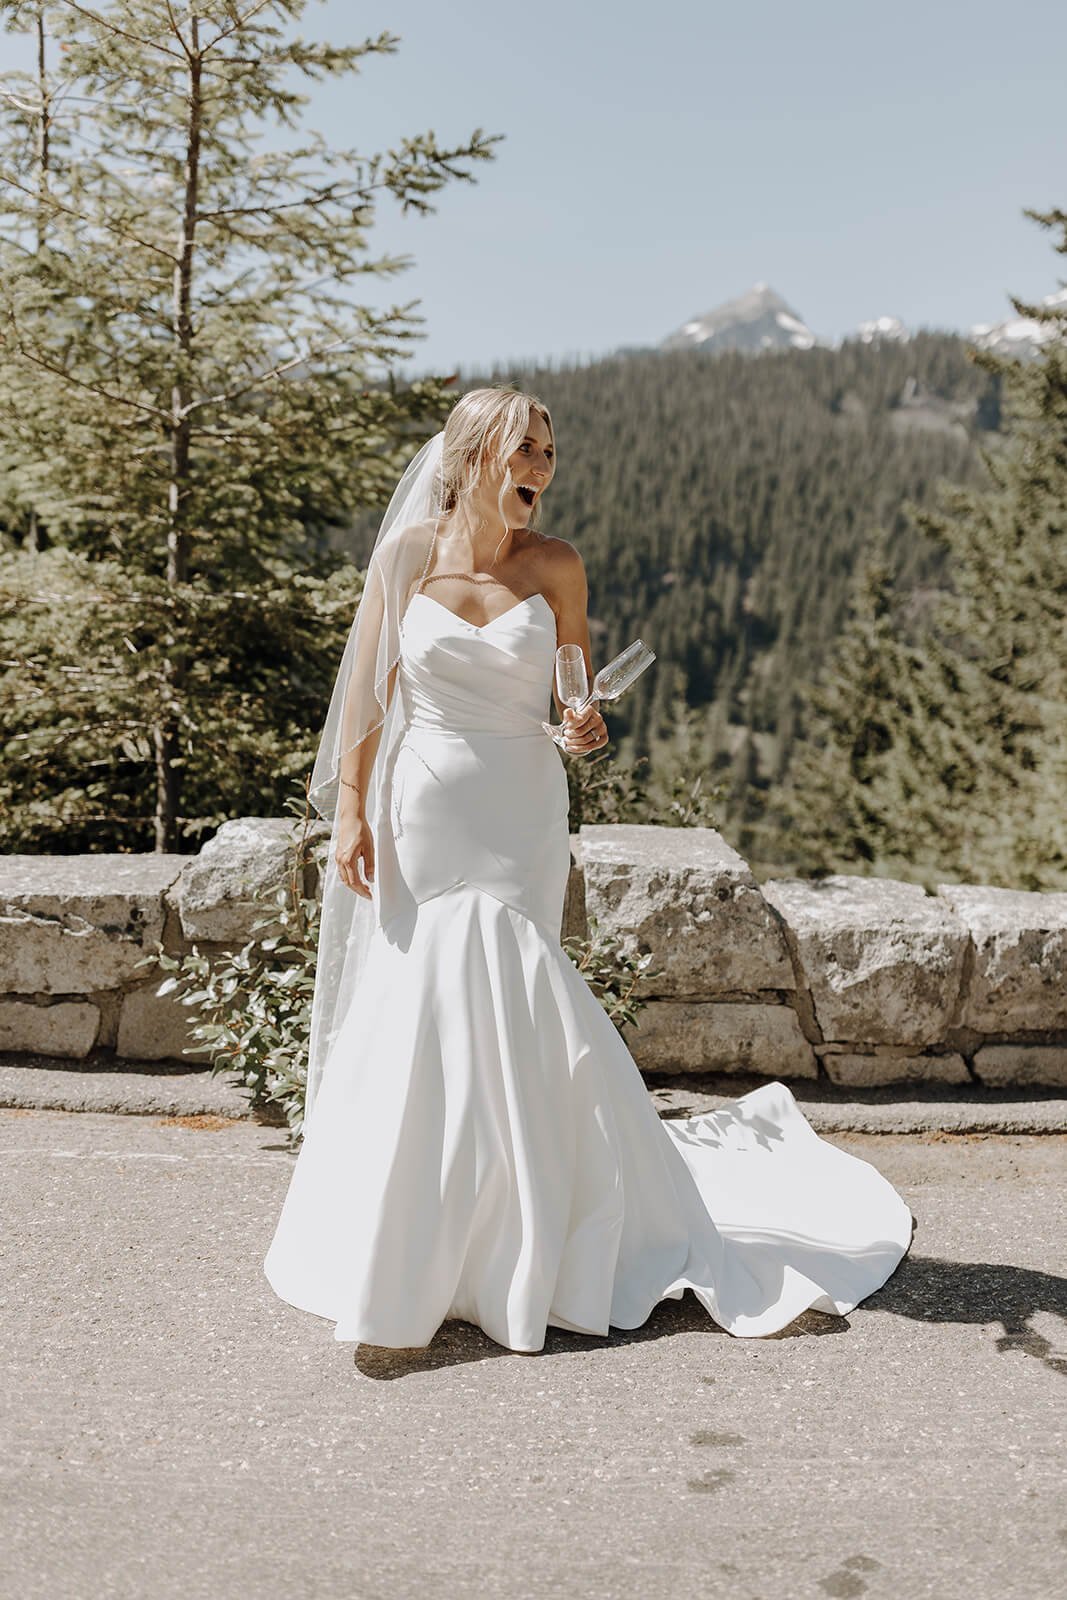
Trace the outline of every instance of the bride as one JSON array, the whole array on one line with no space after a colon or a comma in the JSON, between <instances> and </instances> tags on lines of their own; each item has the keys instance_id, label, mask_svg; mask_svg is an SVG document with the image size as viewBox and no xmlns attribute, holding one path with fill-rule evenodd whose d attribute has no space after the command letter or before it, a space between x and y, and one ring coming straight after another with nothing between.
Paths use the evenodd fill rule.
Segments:
<instances>
[{"instance_id":1,"label":"bride","mask_svg":"<svg viewBox=\"0 0 1067 1600\"><path fill-rule=\"evenodd\" d=\"M569 866L568 789L562 756L543 730L558 643L580 643L592 676L583 561L572 544L536 531L540 504L557 468L553 423L543 402L505 387L469 391L404 472L379 532L327 715L311 785L313 802L333 826L324 877L303 1139L263 1270L281 1299L333 1322L335 1340L424 1348L447 1318L462 1318L514 1352L541 1351L548 1326L590 1336L641 1326L659 1301L692 1289L715 1322L735 1336L768 1336L808 1309L843 1315L885 1282L910 1246L912 1213L875 1167L818 1137L785 1084L772 1081L705 1115L661 1121L626 1045L559 942ZM577 758L606 744L604 717L562 707L566 753Z\"/></svg>"}]
</instances>

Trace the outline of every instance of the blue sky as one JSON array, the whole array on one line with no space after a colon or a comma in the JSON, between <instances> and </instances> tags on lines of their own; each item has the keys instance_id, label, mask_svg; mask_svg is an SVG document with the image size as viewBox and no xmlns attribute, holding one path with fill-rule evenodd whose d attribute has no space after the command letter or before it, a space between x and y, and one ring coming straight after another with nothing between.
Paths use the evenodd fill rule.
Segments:
<instances>
[{"instance_id":1,"label":"blue sky","mask_svg":"<svg viewBox=\"0 0 1067 1600\"><path fill-rule=\"evenodd\" d=\"M418 299L427 335L409 362L409 371L476 369L497 360L585 358L626 344L653 344L688 319L764 280L784 296L819 336L838 337L878 314L897 315L911 327L960 328L1010 315L1009 292L1037 299L1067 279L1067 262L1022 208L1067 207L1067 46L1061 0L901 0L889 7L866 0L747 0L496 3L483 0L310 0L300 29L306 36L352 43L385 30L401 37L395 55L367 58L359 76L310 86L306 120L336 145L371 153L431 128L443 143L461 142L476 128L505 135L494 161L476 166L476 184L450 183L429 217L406 216L386 197L371 239L375 252L411 254L414 266L390 280L362 279L360 297L377 306Z\"/></svg>"},{"instance_id":2,"label":"blue sky","mask_svg":"<svg viewBox=\"0 0 1067 1600\"><path fill-rule=\"evenodd\" d=\"M898 0L895 4L810 0L807 5L682 0L501 4L471 0L330 0L309 5L301 31L348 42L386 28L403 40L395 56L371 59L353 83L316 87L308 118L338 144L380 148L426 127L455 142L477 127L507 136L473 186L456 184L442 191L434 217L400 218L386 206L375 234L378 246L414 255L415 267L376 290L376 301L419 298L428 328L413 369L470 367L499 358L586 356L624 344L654 343L684 321L764 280L779 291L821 336L837 337L877 314L896 314L911 326L964 328L1010 314L1008 292L1039 298L1067 278L1067 262L1022 208L1067 207L1067 53L1061 4L1045 0Z\"/></svg>"}]
</instances>

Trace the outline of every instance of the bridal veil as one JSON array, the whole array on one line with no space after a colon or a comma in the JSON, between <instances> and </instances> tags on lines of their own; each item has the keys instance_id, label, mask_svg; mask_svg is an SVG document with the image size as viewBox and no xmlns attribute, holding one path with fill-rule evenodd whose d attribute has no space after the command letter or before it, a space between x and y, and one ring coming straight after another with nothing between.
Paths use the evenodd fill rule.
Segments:
<instances>
[{"instance_id":1,"label":"bridal veil","mask_svg":"<svg viewBox=\"0 0 1067 1600\"><path fill-rule=\"evenodd\" d=\"M341 760L380 728L381 736L363 803L376 841L383 782L401 725L399 693L389 702L389 677L399 658L402 616L413 589L429 571L444 494L441 466L444 431L439 431L417 452L402 474L381 523L367 567L363 593L350 630L329 705L311 777L309 798L321 817L331 824L329 850L322 876L316 975L312 1006L304 1118L309 1119L333 1040L357 985L371 936L380 916L380 874L375 871L369 900L345 885L336 865Z\"/></svg>"}]
</instances>

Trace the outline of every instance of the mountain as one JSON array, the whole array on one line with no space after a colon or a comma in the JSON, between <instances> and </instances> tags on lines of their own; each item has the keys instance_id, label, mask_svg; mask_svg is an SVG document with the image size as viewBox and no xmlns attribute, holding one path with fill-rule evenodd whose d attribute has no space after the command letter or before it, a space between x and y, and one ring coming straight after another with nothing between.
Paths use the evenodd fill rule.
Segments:
<instances>
[{"instance_id":1,"label":"mountain","mask_svg":"<svg viewBox=\"0 0 1067 1600\"><path fill-rule=\"evenodd\" d=\"M841 342L815 335L799 313L766 283L758 283L745 293L691 320L661 341L660 350L692 349L708 351L737 350L757 352L769 349L810 349L815 347L834 348ZM890 341L908 341L912 334L899 319L889 316L880 317L861 323L852 337L868 344Z\"/></svg>"},{"instance_id":2,"label":"mountain","mask_svg":"<svg viewBox=\"0 0 1067 1600\"><path fill-rule=\"evenodd\" d=\"M898 318L885 315L860 323L852 337L868 344L889 340L896 342L907 342L912 336L910 331Z\"/></svg>"},{"instance_id":3,"label":"mountain","mask_svg":"<svg viewBox=\"0 0 1067 1600\"><path fill-rule=\"evenodd\" d=\"M1056 325L1016 315L995 324L983 323L972 325L968 335L971 342L1002 355L1021 357L1032 355L1053 336ZM1052 307L1067 307L1067 287L1054 292L1036 303L1041 306Z\"/></svg>"},{"instance_id":4,"label":"mountain","mask_svg":"<svg viewBox=\"0 0 1067 1600\"><path fill-rule=\"evenodd\" d=\"M661 341L660 350L697 349L710 352L737 350L753 353L771 349L838 348L843 341L815 335L798 312L765 283L757 283L751 290L691 320ZM1000 354L1025 358L1033 354L1053 336L1055 325L1016 315L996 323L974 324L964 336L967 341ZM854 332L843 337L868 344L912 341L916 334L895 316L883 315L860 323ZM1045 297L1037 304L1061 307L1067 305L1067 287Z\"/></svg>"},{"instance_id":5,"label":"mountain","mask_svg":"<svg viewBox=\"0 0 1067 1600\"><path fill-rule=\"evenodd\" d=\"M757 283L751 290L691 320L661 341L660 348L667 351L689 348L707 351L738 350L754 352L779 348L809 349L821 342L786 301L765 283Z\"/></svg>"}]
</instances>

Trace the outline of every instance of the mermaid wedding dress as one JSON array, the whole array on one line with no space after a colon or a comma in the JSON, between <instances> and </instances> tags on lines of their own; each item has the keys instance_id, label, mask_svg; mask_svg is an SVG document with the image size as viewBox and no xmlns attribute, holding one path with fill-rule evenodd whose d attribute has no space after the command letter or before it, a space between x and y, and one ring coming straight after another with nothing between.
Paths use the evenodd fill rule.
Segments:
<instances>
[{"instance_id":1,"label":"mermaid wedding dress","mask_svg":"<svg viewBox=\"0 0 1067 1600\"><path fill-rule=\"evenodd\" d=\"M463 1318L515 1352L542 1350L547 1326L595 1336L642 1325L657 1302L692 1289L717 1324L736 1336L767 1336L809 1309L844 1314L886 1281L910 1246L912 1217L904 1201L873 1166L818 1137L784 1083L770 1082L708 1114L661 1122L627 1046L559 942L569 857L567 781L561 755L543 731L556 644L555 614L539 593L478 628L420 590L405 610L397 685L403 723L374 824L381 914L358 986L335 1039L263 1269L274 1291L288 1303L334 1321L336 1340L423 1348L447 1318Z\"/></svg>"}]
</instances>

